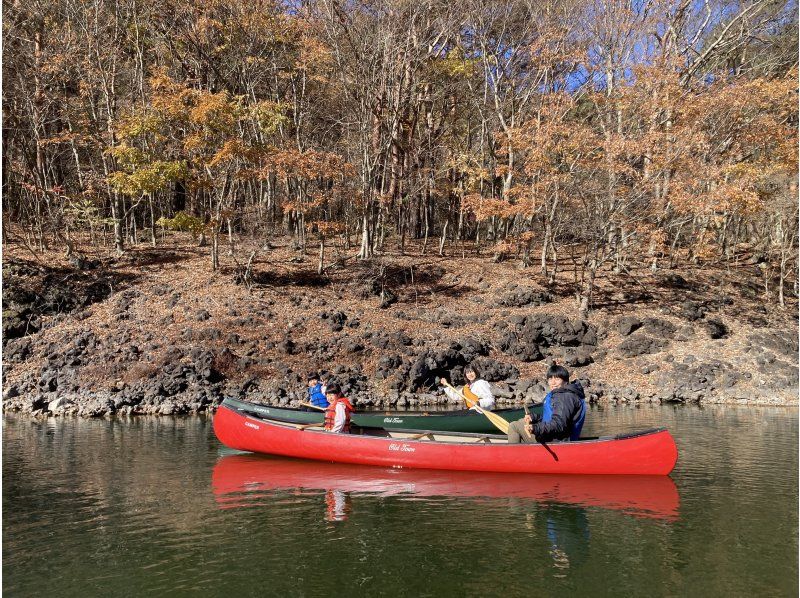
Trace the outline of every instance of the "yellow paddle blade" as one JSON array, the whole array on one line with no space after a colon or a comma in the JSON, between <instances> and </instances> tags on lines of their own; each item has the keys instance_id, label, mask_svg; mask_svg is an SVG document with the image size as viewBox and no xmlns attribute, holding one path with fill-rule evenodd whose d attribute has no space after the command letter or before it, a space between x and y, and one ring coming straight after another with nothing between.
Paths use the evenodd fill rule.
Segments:
<instances>
[{"instance_id":1,"label":"yellow paddle blade","mask_svg":"<svg viewBox=\"0 0 800 598\"><path fill-rule=\"evenodd\" d=\"M484 415L504 434L508 435L509 427L509 422L502 417L490 411L482 410Z\"/></svg>"}]
</instances>

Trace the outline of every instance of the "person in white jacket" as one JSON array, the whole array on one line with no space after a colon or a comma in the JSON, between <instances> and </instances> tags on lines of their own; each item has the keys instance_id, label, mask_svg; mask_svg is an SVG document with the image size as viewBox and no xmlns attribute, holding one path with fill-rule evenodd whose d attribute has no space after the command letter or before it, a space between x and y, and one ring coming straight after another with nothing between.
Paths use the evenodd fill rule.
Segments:
<instances>
[{"instance_id":1,"label":"person in white jacket","mask_svg":"<svg viewBox=\"0 0 800 598\"><path fill-rule=\"evenodd\" d=\"M464 371L468 384L461 388L461 392L468 398L477 402L482 409L492 410L495 405L495 399L492 393L489 383L481 378L479 369L475 365L469 364ZM447 396L453 399L462 400L457 392L445 386L444 391ZM446 377L441 379L446 381Z\"/></svg>"}]
</instances>

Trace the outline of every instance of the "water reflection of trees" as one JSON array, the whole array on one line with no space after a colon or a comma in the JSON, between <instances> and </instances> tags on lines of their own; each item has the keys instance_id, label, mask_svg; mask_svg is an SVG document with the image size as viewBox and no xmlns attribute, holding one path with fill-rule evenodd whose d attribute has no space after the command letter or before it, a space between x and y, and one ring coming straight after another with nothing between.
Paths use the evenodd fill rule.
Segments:
<instances>
[{"instance_id":1,"label":"water reflection of trees","mask_svg":"<svg viewBox=\"0 0 800 598\"><path fill-rule=\"evenodd\" d=\"M218 444L205 418L142 417L126 420L47 419L41 420L6 415L3 459L5 501L25 496L27 500L41 500L46 497L55 502L61 497L69 497L87 509L94 509L99 513L122 512L136 513L168 500L170 507L159 520L158 509L153 509L153 522L180 529L192 527L203 520L198 504L208 500L207 467L198 467L198 463L211 464L216 457Z\"/></svg>"}]
</instances>

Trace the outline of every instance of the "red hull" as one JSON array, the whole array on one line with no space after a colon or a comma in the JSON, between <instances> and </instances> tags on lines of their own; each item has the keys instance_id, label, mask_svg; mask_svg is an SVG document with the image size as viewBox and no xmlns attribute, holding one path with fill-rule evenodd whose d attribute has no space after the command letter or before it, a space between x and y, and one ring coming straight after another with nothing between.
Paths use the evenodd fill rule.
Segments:
<instances>
[{"instance_id":1,"label":"red hull","mask_svg":"<svg viewBox=\"0 0 800 598\"><path fill-rule=\"evenodd\" d=\"M668 475L677 461L677 448L669 432L664 430L624 438L558 443L551 443L546 446L535 444L478 444L468 437L464 443L405 440L373 436L337 434L311 429L302 430L289 426L247 416L222 406L217 410L214 420L214 430L219 440L230 448L261 453L333 462L411 468L515 473L615 475Z\"/></svg>"},{"instance_id":2,"label":"red hull","mask_svg":"<svg viewBox=\"0 0 800 598\"><path fill-rule=\"evenodd\" d=\"M380 496L409 495L421 497L437 497L524 498L538 501L606 508L644 517L662 519L677 519L680 498L673 481L668 476L613 476L537 475L420 470L360 466L348 464L324 464L280 458L267 458L251 455L230 455L219 460L213 469L212 484L217 503L224 509L255 505L264 491L300 489L376 495Z\"/></svg>"}]
</instances>

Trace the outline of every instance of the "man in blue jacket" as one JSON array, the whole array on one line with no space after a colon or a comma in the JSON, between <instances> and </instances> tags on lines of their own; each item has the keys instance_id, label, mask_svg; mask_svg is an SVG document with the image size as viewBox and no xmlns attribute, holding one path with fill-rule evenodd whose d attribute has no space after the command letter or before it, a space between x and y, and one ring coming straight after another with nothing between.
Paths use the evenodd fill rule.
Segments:
<instances>
[{"instance_id":1,"label":"man in blue jacket","mask_svg":"<svg viewBox=\"0 0 800 598\"><path fill-rule=\"evenodd\" d=\"M325 389L318 373L313 372L308 375L308 402L317 407L325 409L329 404L325 394Z\"/></svg>"},{"instance_id":2,"label":"man in blue jacket","mask_svg":"<svg viewBox=\"0 0 800 598\"><path fill-rule=\"evenodd\" d=\"M569 371L561 365L551 365L547 371L547 380L550 391L545 398L542 414L527 415L522 419L509 423L508 444L521 443L547 442L555 440L579 440L585 417L585 397L582 387L576 383L569 383Z\"/></svg>"}]
</instances>

